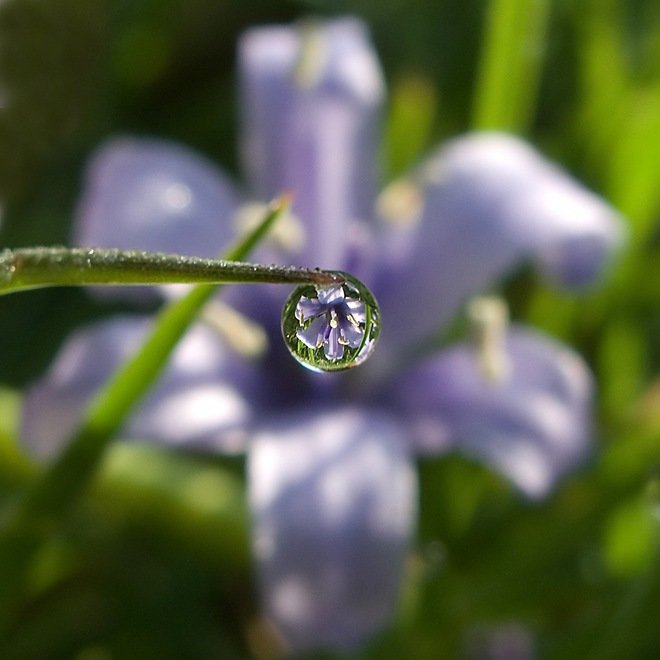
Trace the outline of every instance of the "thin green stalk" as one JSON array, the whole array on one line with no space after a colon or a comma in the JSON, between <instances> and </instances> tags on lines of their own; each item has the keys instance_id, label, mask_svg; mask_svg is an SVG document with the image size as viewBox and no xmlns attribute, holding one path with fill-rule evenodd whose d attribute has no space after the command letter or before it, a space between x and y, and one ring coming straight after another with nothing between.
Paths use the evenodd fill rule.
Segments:
<instances>
[{"instance_id":1,"label":"thin green stalk","mask_svg":"<svg viewBox=\"0 0 660 660\"><path fill-rule=\"evenodd\" d=\"M550 5L549 0L491 0L487 11L485 30L475 92L472 125L475 130L505 130L524 133L532 120L541 75Z\"/></svg>"},{"instance_id":2,"label":"thin green stalk","mask_svg":"<svg viewBox=\"0 0 660 660\"><path fill-rule=\"evenodd\" d=\"M657 605L660 600L660 553L657 549L648 570L631 582L627 592L623 594L611 618L605 621L601 631L584 657L588 660L614 660L625 657L642 657L645 648L650 648L649 642L650 632L657 629Z\"/></svg>"}]
</instances>

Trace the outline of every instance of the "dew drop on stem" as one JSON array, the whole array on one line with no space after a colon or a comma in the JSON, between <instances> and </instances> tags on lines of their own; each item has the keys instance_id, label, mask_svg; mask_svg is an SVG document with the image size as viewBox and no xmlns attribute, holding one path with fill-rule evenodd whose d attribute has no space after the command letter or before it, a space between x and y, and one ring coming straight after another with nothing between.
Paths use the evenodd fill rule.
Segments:
<instances>
[{"instance_id":1,"label":"dew drop on stem","mask_svg":"<svg viewBox=\"0 0 660 660\"><path fill-rule=\"evenodd\" d=\"M381 328L381 316L377 302L367 287L355 278L345 273L337 273L344 279L343 283L325 285L309 284L297 287L288 298L284 306L282 317L282 331L285 342L293 357L304 366L315 371L324 372L345 370L359 365L367 359L373 350Z\"/></svg>"}]
</instances>

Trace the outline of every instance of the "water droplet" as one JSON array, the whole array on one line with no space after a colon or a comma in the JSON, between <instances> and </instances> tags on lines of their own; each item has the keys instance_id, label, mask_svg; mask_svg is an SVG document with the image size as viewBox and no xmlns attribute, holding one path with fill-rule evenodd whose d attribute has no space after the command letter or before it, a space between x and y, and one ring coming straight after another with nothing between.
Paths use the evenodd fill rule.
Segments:
<instances>
[{"instance_id":1,"label":"water droplet","mask_svg":"<svg viewBox=\"0 0 660 660\"><path fill-rule=\"evenodd\" d=\"M381 317L377 302L367 287L355 278L345 273L339 273L345 280L342 284L320 285L307 284L297 287L285 302L282 318L282 330L285 342L294 358L304 366L315 371L339 371L357 366L366 360L372 352L381 328Z\"/></svg>"}]
</instances>

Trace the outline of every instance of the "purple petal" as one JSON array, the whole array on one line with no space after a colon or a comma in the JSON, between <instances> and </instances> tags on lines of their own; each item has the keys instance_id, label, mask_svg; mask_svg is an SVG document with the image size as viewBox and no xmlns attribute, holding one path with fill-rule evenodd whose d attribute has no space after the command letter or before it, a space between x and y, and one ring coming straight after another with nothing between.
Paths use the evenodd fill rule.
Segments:
<instances>
[{"instance_id":1,"label":"purple petal","mask_svg":"<svg viewBox=\"0 0 660 660\"><path fill-rule=\"evenodd\" d=\"M364 335L364 331L345 318L340 316L339 319L339 328L342 341L351 348L357 348L362 341Z\"/></svg>"},{"instance_id":2,"label":"purple petal","mask_svg":"<svg viewBox=\"0 0 660 660\"><path fill-rule=\"evenodd\" d=\"M197 256L213 257L233 239L232 217L240 200L232 184L211 162L181 146L164 140L129 138L119 138L107 142L96 151L88 165L75 221L73 241L75 245L159 251Z\"/></svg>"},{"instance_id":3,"label":"purple petal","mask_svg":"<svg viewBox=\"0 0 660 660\"><path fill-rule=\"evenodd\" d=\"M319 316L311 322L307 328L298 328L296 335L307 347L314 349L319 347L325 339L325 335L328 328L328 322L325 316Z\"/></svg>"},{"instance_id":4,"label":"purple petal","mask_svg":"<svg viewBox=\"0 0 660 660\"><path fill-rule=\"evenodd\" d=\"M259 198L268 199L286 190L294 192L294 213L302 220L306 237L302 252L288 256L302 265L341 268L347 263L353 220L371 218L376 184L378 117L384 94L384 84L376 56L363 24L355 19L341 19L327 22L252 29L243 35L239 47L239 70L242 90L243 154L248 178Z\"/></svg>"},{"instance_id":5,"label":"purple petal","mask_svg":"<svg viewBox=\"0 0 660 660\"><path fill-rule=\"evenodd\" d=\"M342 286L336 285L337 286L320 287L317 289L318 299L321 304L330 305L335 304L344 299L345 295Z\"/></svg>"},{"instance_id":6,"label":"purple petal","mask_svg":"<svg viewBox=\"0 0 660 660\"><path fill-rule=\"evenodd\" d=\"M384 317L406 320L384 326L380 345L409 344L427 338L448 322L467 298L486 289L526 259L536 259L552 277L566 285L584 284L600 272L607 258L623 239L623 226L617 213L601 199L547 161L523 141L507 135L485 133L458 138L436 153L412 176L408 187L401 188L409 197L410 217L388 230L381 246L383 269L376 290ZM401 210L391 219L404 218Z\"/></svg>"},{"instance_id":7,"label":"purple petal","mask_svg":"<svg viewBox=\"0 0 660 660\"><path fill-rule=\"evenodd\" d=\"M334 327L330 326L327 335L326 341L324 343L324 352L326 357L330 360L341 360L344 354L344 347L340 341L340 330L338 326Z\"/></svg>"},{"instance_id":8,"label":"purple petal","mask_svg":"<svg viewBox=\"0 0 660 660\"><path fill-rule=\"evenodd\" d=\"M356 299L348 298L344 304L344 314L352 316L357 323L362 323L366 322L366 306L364 302Z\"/></svg>"},{"instance_id":9,"label":"purple petal","mask_svg":"<svg viewBox=\"0 0 660 660\"><path fill-rule=\"evenodd\" d=\"M296 318L300 321L305 321L323 314L327 311L327 305L323 304L317 299L310 299L302 295L296 307Z\"/></svg>"},{"instance_id":10,"label":"purple petal","mask_svg":"<svg viewBox=\"0 0 660 660\"><path fill-rule=\"evenodd\" d=\"M593 392L592 378L581 358L565 347L543 336L521 328L510 330L506 344L506 355L510 363L510 373L500 382L491 382L481 373L473 347L463 344L443 352L435 358L411 370L394 383L391 395L408 417L412 434L418 451L423 454L442 452L452 447L484 461L509 478L529 497L542 497L550 491L556 480L573 469L585 458L591 447L590 415Z\"/></svg>"},{"instance_id":11,"label":"purple petal","mask_svg":"<svg viewBox=\"0 0 660 660\"><path fill-rule=\"evenodd\" d=\"M323 647L351 647L386 624L393 614L401 582L403 566L416 515L416 476L403 442L403 430L385 415L353 409L343 409L324 412L297 412L257 435L249 454L249 499L253 516L253 542L264 609L294 650Z\"/></svg>"},{"instance_id":12,"label":"purple petal","mask_svg":"<svg viewBox=\"0 0 660 660\"><path fill-rule=\"evenodd\" d=\"M253 386L253 375L249 367L229 353L212 331L200 325L193 328L180 343L159 382L131 418L122 433L126 437L171 444L210 448L231 452L243 450L247 425L251 418L250 404L241 392ZM151 324L146 318L119 317L86 327L74 334L63 347L48 372L27 390L22 418L22 438L31 452L41 458L50 458L58 452L79 421L92 396L123 361L139 347Z\"/></svg>"}]
</instances>

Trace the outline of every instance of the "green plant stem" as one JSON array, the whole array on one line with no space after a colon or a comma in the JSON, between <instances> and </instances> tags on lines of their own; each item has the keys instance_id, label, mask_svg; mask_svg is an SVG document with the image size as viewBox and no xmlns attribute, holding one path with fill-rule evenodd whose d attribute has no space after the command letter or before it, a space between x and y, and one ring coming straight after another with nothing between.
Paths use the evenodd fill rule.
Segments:
<instances>
[{"instance_id":1,"label":"green plant stem","mask_svg":"<svg viewBox=\"0 0 660 660\"><path fill-rule=\"evenodd\" d=\"M236 261L207 259L169 254L108 249L66 248L60 247L37 247L13 250L4 250L0 255L0 293L12 293L29 289L57 286L115 285L152 285L174 283L303 283L328 284L339 281L338 276L329 272L292 267L267 266Z\"/></svg>"},{"instance_id":2,"label":"green plant stem","mask_svg":"<svg viewBox=\"0 0 660 660\"><path fill-rule=\"evenodd\" d=\"M525 132L532 118L542 69L550 4L549 0L490 0L488 9L475 93L472 127L479 130L508 130L516 132Z\"/></svg>"}]
</instances>

